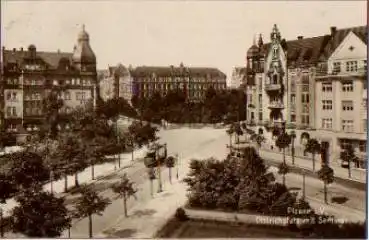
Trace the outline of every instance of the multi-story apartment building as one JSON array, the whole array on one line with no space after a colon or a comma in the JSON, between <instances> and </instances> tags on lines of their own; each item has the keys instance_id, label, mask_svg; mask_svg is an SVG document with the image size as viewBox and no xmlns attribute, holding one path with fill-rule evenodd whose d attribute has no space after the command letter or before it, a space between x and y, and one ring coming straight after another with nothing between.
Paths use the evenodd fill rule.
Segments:
<instances>
[{"instance_id":1,"label":"multi-story apartment building","mask_svg":"<svg viewBox=\"0 0 369 240\"><path fill-rule=\"evenodd\" d=\"M333 29L332 38L323 51L322 58L326 60L321 65L318 70L315 78L316 84L315 90L316 94L315 101L315 120L316 128L320 135L334 146L341 148L348 144L352 145L359 155L365 156L367 143L367 73L367 32L366 27L355 27L357 28L343 29L339 30Z\"/></svg>"},{"instance_id":2,"label":"multi-story apartment building","mask_svg":"<svg viewBox=\"0 0 369 240\"><path fill-rule=\"evenodd\" d=\"M231 81L230 86L231 84L231 88L238 88L245 82L246 76L246 67L235 67L232 72Z\"/></svg>"},{"instance_id":3,"label":"multi-story apartment building","mask_svg":"<svg viewBox=\"0 0 369 240\"><path fill-rule=\"evenodd\" d=\"M149 67L145 66L137 67L130 72L133 78L133 95L141 97L148 97L155 92L159 92L164 95L169 91L178 89L183 90L189 101L201 101L205 96L206 92L209 87L212 87L216 90L221 90L226 89L226 75L218 69L212 68L186 67L181 63L179 67L172 66L166 67Z\"/></svg>"},{"instance_id":4,"label":"multi-story apartment building","mask_svg":"<svg viewBox=\"0 0 369 240\"><path fill-rule=\"evenodd\" d=\"M102 99L107 100L113 98L121 97L125 99L130 103L132 96L132 83L133 79L131 75L132 70L131 65L127 68L121 64L117 64L119 65L113 67L109 66L107 71L102 71L99 77L100 95Z\"/></svg>"},{"instance_id":5,"label":"multi-story apartment building","mask_svg":"<svg viewBox=\"0 0 369 240\"><path fill-rule=\"evenodd\" d=\"M247 112L249 121L260 126L256 127L265 133L265 126L284 126L288 129L294 129L297 136L297 144L304 144L310 136L329 143L332 157L337 158L343 144L352 144L360 152L365 152L366 136L365 127L367 106L363 103L366 102L366 80L365 76L366 70L366 27L361 27L345 29L338 29L332 26L330 34L322 36L307 38L300 36L295 40L287 41L281 38L281 34L275 24L271 34L271 43L264 44L261 35L257 44L252 44L247 53L247 75L248 81L247 92L249 102Z\"/></svg>"},{"instance_id":6,"label":"multi-story apartment building","mask_svg":"<svg viewBox=\"0 0 369 240\"><path fill-rule=\"evenodd\" d=\"M79 34L77 43L72 53L54 52L45 52L37 51L35 45L30 45L27 50L22 49L24 48L8 50L3 47L2 52L2 60L3 58L1 86L2 91L1 102L3 113L3 126L7 131L20 134L24 134L33 131L38 130L44 121L43 99L45 99L52 89L59 90L59 97L63 99L65 104L62 111L69 111L73 108L83 105L89 101L95 103L97 75L96 72L96 57L89 44L89 36L84 27Z\"/></svg>"}]
</instances>

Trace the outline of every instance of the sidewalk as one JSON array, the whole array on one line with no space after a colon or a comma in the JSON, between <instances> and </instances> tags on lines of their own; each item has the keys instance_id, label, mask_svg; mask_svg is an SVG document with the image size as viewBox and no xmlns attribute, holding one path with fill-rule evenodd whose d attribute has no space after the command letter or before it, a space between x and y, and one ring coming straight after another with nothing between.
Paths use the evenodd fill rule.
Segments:
<instances>
[{"instance_id":1,"label":"sidewalk","mask_svg":"<svg viewBox=\"0 0 369 240\"><path fill-rule=\"evenodd\" d=\"M351 170L351 178L352 179L348 178L348 170L344 168L343 169L340 165L334 164L333 163L329 166L334 170L334 175L341 178L351 180L357 181L362 183L366 183L366 170L364 170L353 168ZM268 159L274 159L274 160L282 162L283 160L283 155L281 151L281 153L268 150L262 148L261 147L260 152L261 157ZM295 157L295 166L298 167L307 169L312 170L313 168L312 158L299 157ZM315 171L319 170L321 166L320 161L320 155L316 155L315 158ZM287 164L291 165L292 163L292 158L290 155L286 155L286 160Z\"/></svg>"},{"instance_id":2,"label":"sidewalk","mask_svg":"<svg viewBox=\"0 0 369 240\"><path fill-rule=\"evenodd\" d=\"M78 179L80 184L88 183L89 184L98 181L102 177L119 170L123 169L127 166L131 164L131 153L125 153L121 155L121 168L114 169L115 163L107 163L94 166L94 170L95 180L92 180L91 175L91 167L86 168L85 170L78 174ZM6 204L1 204L0 206L4 213L4 217L9 216L10 212L17 204L14 198L6 200ZM53 187L53 192L58 195L63 195L64 188L64 184L65 180L63 178L59 180L52 183ZM146 152L146 147L140 148L142 149L135 150L134 155L135 159L143 157ZM69 175L67 179L68 183L68 188L74 186L74 175ZM51 183L47 183L42 187L46 191L51 191ZM116 163L117 167L118 167L118 163Z\"/></svg>"}]
</instances>

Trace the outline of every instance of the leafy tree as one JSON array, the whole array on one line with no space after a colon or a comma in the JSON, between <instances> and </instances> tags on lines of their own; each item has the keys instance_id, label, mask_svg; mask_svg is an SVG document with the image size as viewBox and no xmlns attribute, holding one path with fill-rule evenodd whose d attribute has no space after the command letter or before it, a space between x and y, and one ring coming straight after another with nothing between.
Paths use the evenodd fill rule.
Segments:
<instances>
[{"instance_id":1,"label":"leafy tree","mask_svg":"<svg viewBox=\"0 0 369 240\"><path fill-rule=\"evenodd\" d=\"M102 215L103 212L110 203L110 200L106 198L101 198L103 197L99 196L97 192L85 186L81 188L81 195L78 199L76 203L75 209L75 213L76 217L80 218L84 218L88 217L89 225L89 238L93 238L92 219L93 214Z\"/></svg>"},{"instance_id":2,"label":"leafy tree","mask_svg":"<svg viewBox=\"0 0 369 240\"><path fill-rule=\"evenodd\" d=\"M290 135L291 139L291 147L292 163L294 166L295 162L295 143L296 135L295 131L291 131Z\"/></svg>"},{"instance_id":3,"label":"leafy tree","mask_svg":"<svg viewBox=\"0 0 369 240\"><path fill-rule=\"evenodd\" d=\"M235 128L234 124L230 124L228 129L226 131L230 138L229 146L230 150L231 153L232 151L232 136L235 132Z\"/></svg>"},{"instance_id":4,"label":"leafy tree","mask_svg":"<svg viewBox=\"0 0 369 240\"><path fill-rule=\"evenodd\" d=\"M76 139L74 135L68 133L64 133L59 136L59 142L57 150L53 157L56 161L55 165L56 164L55 168L60 168L56 170L62 170L64 176L65 182L64 187L64 191L67 192L68 185L68 181L67 179L68 175L75 174L75 186L77 187L79 186L78 177L78 173L84 170L88 165L84 153L84 147L80 140Z\"/></svg>"},{"instance_id":5,"label":"leafy tree","mask_svg":"<svg viewBox=\"0 0 369 240\"><path fill-rule=\"evenodd\" d=\"M56 88L55 86L55 88L51 90L43 101L43 111L46 118L45 119L47 127L48 136L52 138L53 140L57 135L59 130L58 129L58 125L61 117L60 115L60 111L64 105L63 99L59 98L59 94L64 90L61 88Z\"/></svg>"},{"instance_id":6,"label":"leafy tree","mask_svg":"<svg viewBox=\"0 0 369 240\"><path fill-rule=\"evenodd\" d=\"M34 187L23 192L15 198L19 205L14 208L11 215L12 227L13 232L21 233L29 237L43 238L41 237L54 238L59 237L64 230L70 228L71 220L69 217L67 208L65 207L64 198L55 197L54 194L47 192L43 192L40 187Z\"/></svg>"},{"instance_id":7,"label":"leafy tree","mask_svg":"<svg viewBox=\"0 0 369 240\"><path fill-rule=\"evenodd\" d=\"M172 178L171 169L174 167L175 163L175 158L173 156L169 156L168 159L167 157L165 163L168 169L169 173L169 180L171 184L172 182Z\"/></svg>"},{"instance_id":8,"label":"leafy tree","mask_svg":"<svg viewBox=\"0 0 369 240\"><path fill-rule=\"evenodd\" d=\"M281 134L280 134L277 139L276 142L276 146L281 149L282 149L283 153L283 163L286 164L286 157L285 150L291 143L291 137L285 132Z\"/></svg>"},{"instance_id":9,"label":"leafy tree","mask_svg":"<svg viewBox=\"0 0 369 240\"><path fill-rule=\"evenodd\" d=\"M123 198L124 207L124 211L125 217L128 217L127 210L127 200L132 196L136 198L135 193L137 192L137 188L136 190L133 185L134 183L128 178L127 174L124 174L119 183L112 186L112 188L113 192L117 193L122 198Z\"/></svg>"},{"instance_id":10,"label":"leafy tree","mask_svg":"<svg viewBox=\"0 0 369 240\"><path fill-rule=\"evenodd\" d=\"M350 179L351 177L351 162L353 162L355 163L359 161L359 159L355 154L355 152L352 146L353 145L349 145L345 147L344 152L343 150L340 154L340 159L343 161L348 163L348 175Z\"/></svg>"},{"instance_id":11,"label":"leafy tree","mask_svg":"<svg viewBox=\"0 0 369 240\"><path fill-rule=\"evenodd\" d=\"M319 153L321 149L321 147L319 143L316 139L312 138L310 139L309 139L307 143L305 148L305 152L308 152L312 154L313 170L314 172L315 170L315 154Z\"/></svg>"},{"instance_id":12,"label":"leafy tree","mask_svg":"<svg viewBox=\"0 0 369 240\"><path fill-rule=\"evenodd\" d=\"M7 199L13 196L17 191L16 186L11 180L11 176L1 173L0 174L0 203L1 203L5 204Z\"/></svg>"},{"instance_id":13,"label":"leafy tree","mask_svg":"<svg viewBox=\"0 0 369 240\"><path fill-rule=\"evenodd\" d=\"M11 180L17 188L21 189L25 189L31 187L33 183L41 184L49 179L49 171L44 165L42 157L38 154L28 151L23 151L21 152L16 152L6 155L6 157L11 165L8 174Z\"/></svg>"},{"instance_id":14,"label":"leafy tree","mask_svg":"<svg viewBox=\"0 0 369 240\"><path fill-rule=\"evenodd\" d=\"M284 162L283 161L280 165L279 163L278 169L278 173L282 175L283 179L283 185L285 185L285 175L288 174L289 170L289 169L288 165Z\"/></svg>"},{"instance_id":15,"label":"leafy tree","mask_svg":"<svg viewBox=\"0 0 369 240\"><path fill-rule=\"evenodd\" d=\"M318 172L318 177L323 181L324 187L324 200L326 204L328 204L327 193L328 193L327 186L327 185L332 183L334 180L334 173L333 169L328 166L329 165L324 164L320 170Z\"/></svg>"}]
</instances>

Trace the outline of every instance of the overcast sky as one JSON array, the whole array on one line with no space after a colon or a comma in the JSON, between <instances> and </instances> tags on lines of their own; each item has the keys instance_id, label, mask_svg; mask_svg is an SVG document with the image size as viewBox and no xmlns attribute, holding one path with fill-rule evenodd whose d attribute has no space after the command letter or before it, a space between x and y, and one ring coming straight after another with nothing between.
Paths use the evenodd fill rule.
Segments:
<instances>
[{"instance_id":1,"label":"overcast sky","mask_svg":"<svg viewBox=\"0 0 369 240\"><path fill-rule=\"evenodd\" d=\"M1 1L1 45L9 49L22 47L26 48L31 44L35 44L38 50L47 51L72 51L82 24L86 24L86 30L90 36L90 43L97 57L98 69L103 69L118 63L135 66L142 65L179 65L182 61L184 65L217 67L230 77L231 71L234 66L244 66L247 49L251 46L255 34L263 34L265 43L270 40L270 33L275 22L279 28L283 39L294 39L299 35L310 37L329 33L331 25L342 28L365 25L367 8L366 1L265 1L259 2L243 1L89 1Z\"/></svg>"}]
</instances>

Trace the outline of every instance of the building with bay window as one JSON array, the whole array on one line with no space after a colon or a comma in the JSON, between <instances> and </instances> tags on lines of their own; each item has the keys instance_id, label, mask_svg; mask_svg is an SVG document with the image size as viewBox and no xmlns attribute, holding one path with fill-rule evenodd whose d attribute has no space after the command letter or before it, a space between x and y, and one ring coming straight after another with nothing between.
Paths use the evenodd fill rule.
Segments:
<instances>
[{"instance_id":1,"label":"building with bay window","mask_svg":"<svg viewBox=\"0 0 369 240\"><path fill-rule=\"evenodd\" d=\"M366 78L367 54L367 26L342 29L331 27L330 32L325 35L308 38L299 35L295 40L285 40L275 24L269 37L271 42L264 44L260 34L258 43L254 42L247 52L247 93L249 102L247 106L247 117L248 121L264 132L271 127L279 127L284 126L289 131L294 130L297 136L296 143L302 145L306 143L308 138L313 137L323 142L328 142L330 146L330 152L332 159L337 160L340 152L344 145L351 144L359 155L364 159L366 150L367 102L367 82ZM269 144L273 144L272 136L269 136Z\"/></svg>"}]
</instances>

